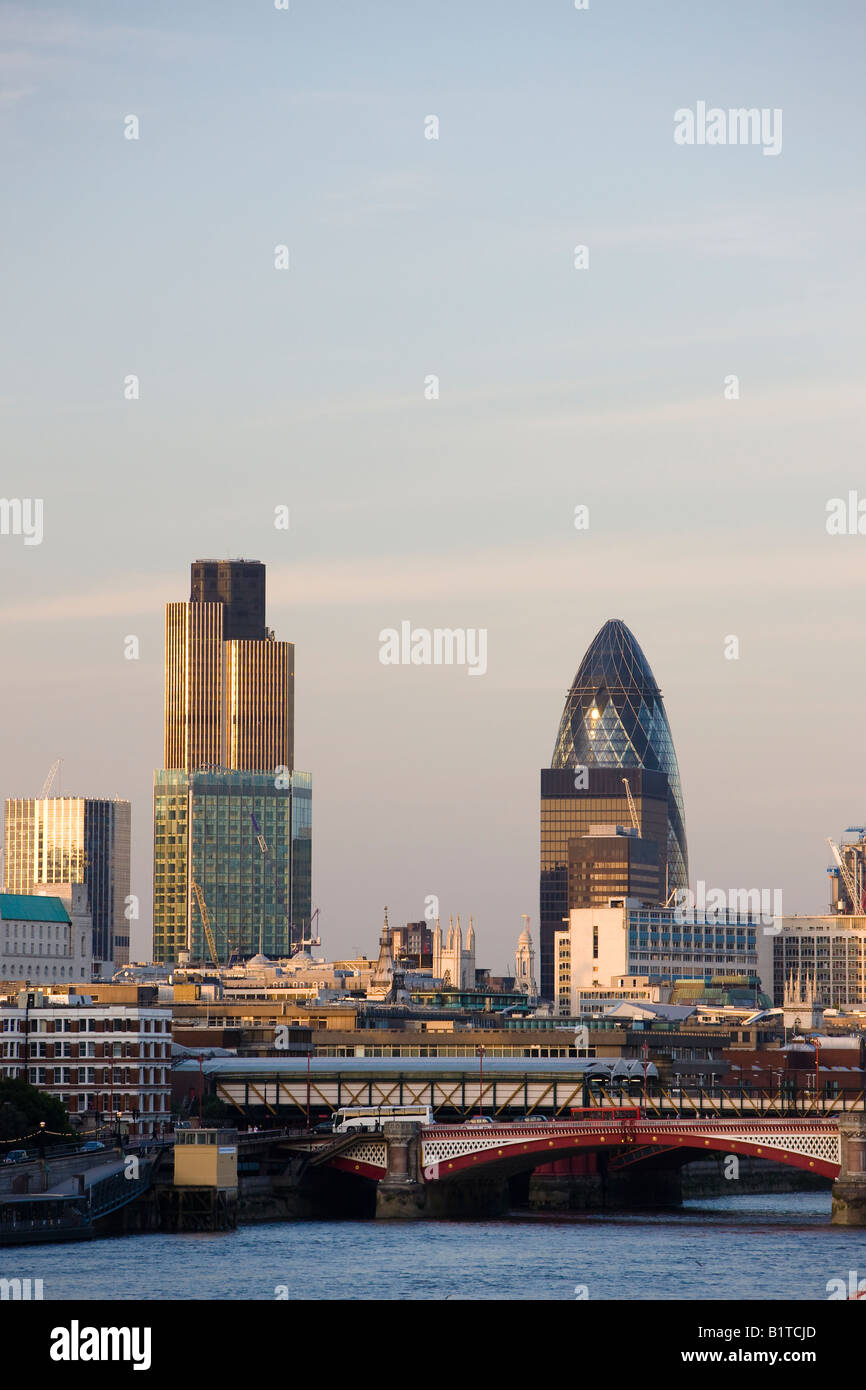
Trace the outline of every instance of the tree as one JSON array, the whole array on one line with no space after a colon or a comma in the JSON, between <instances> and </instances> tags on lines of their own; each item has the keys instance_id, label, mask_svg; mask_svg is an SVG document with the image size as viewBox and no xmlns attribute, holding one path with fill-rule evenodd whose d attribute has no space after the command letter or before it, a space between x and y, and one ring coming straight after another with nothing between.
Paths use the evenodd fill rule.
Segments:
<instances>
[{"instance_id":1,"label":"tree","mask_svg":"<svg viewBox=\"0 0 866 1390\"><path fill-rule=\"evenodd\" d=\"M45 1138L46 1145L63 1142L70 1133L70 1121L65 1107L59 1099L31 1085L22 1079L0 1080L0 1141L22 1140L39 1130L40 1122L44 1122L46 1131Z\"/></svg>"}]
</instances>

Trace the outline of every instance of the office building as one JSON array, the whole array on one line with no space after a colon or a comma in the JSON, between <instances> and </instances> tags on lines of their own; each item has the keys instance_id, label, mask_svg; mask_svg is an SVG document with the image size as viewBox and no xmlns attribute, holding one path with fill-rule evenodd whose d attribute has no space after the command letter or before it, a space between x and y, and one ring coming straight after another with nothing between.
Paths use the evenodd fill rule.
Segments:
<instances>
[{"instance_id":1,"label":"office building","mask_svg":"<svg viewBox=\"0 0 866 1390\"><path fill-rule=\"evenodd\" d=\"M288 955L311 935L311 778L294 770L294 646L277 640L265 622L265 567L260 562L200 560L191 565L191 600L166 605L164 768L154 774L154 959L170 962L186 951L196 960L210 959L200 899L209 918L220 961L257 954Z\"/></svg>"},{"instance_id":2,"label":"office building","mask_svg":"<svg viewBox=\"0 0 866 1390\"><path fill-rule=\"evenodd\" d=\"M63 1101L74 1127L109 1139L120 1128L133 1137L152 1137L162 1134L171 1120L171 1009L133 1005L97 1005L88 995L73 991L52 993L29 989L0 1004L0 1079L23 1079Z\"/></svg>"},{"instance_id":3,"label":"office building","mask_svg":"<svg viewBox=\"0 0 866 1390\"><path fill-rule=\"evenodd\" d=\"M166 608L164 768L191 770L209 767L263 771L294 767L294 645L277 641L265 624L265 567L259 561L194 561L190 602L169 603Z\"/></svg>"},{"instance_id":4,"label":"office building","mask_svg":"<svg viewBox=\"0 0 866 1390\"><path fill-rule=\"evenodd\" d=\"M782 916L778 933L765 935L761 943L762 959L761 972L764 985L777 1007L795 1006L838 1009L863 1006L866 1002L866 915L837 915L798 916Z\"/></svg>"},{"instance_id":5,"label":"office building","mask_svg":"<svg viewBox=\"0 0 866 1390\"><path fill-rule=\"evenodd\" d=\"M154 959L176 961L180 952L189 951L193 960L210 960L199 903L191 884L196 883L201 891L221 963L256 955L287 956L310 936L311 902L311 777L302 771L288 774L277 787L273 774L217 769L208 772L158 771L155 775L154 812L154 921L161 923L160 941L155 940Z\"/></svg>"},{"instance_id":6,"label":"office building","mask_svg":"<svg viewBox=\"0 0 866 1390\"><path fill-rule=\"evenodd\" d=\"M432 969L433 945L433 931L426 920L411 922L392 929L392 943L395 960L403 964L409 964L419 969L425 966Z\"/></svg>"},{"instance_id":7,"label":"office building","mask_svg":"<svg viewBox=\"0 0 866 1390\"><path fill-rule=\"evenodd\" d=\"M677 908L651 908L633 900L613 900L608 906L572 909L567 924L555 933L556 999L558 1013L571 1016L579 1013L581 992L590 986L607 986L611 981L628 977L645 981L648 986L671 984L681 979L709 981L722 975L757 980L760 974L761 943L773 939L759 916L730 909L683 912Z\"/></svg>"},{"instance_id":8,"label":"office building","mask_svg":"<svg viewBox=\"0 0 866 1390\"><path fill-rule=\"evenodd\" d=\"M587 834L568 841L568 894L570 903L599 907L607 905L611 897L632 897L648 903L657 903L662 895L663 885L660 869L660 843L640 837L634 828L615 825L608 826L592 824Z\"/></svg>"},{"instance_id":9,"label":"office building","mask_svg":"<svg viewBox=\"0 0 866 1390\"><path fill-rule=\"evenodd\" d=\"M591 906L605 878L625 884L649 902L660 906L675 889L688 886L688 862L684 813L677 760L660 690L639 644L621 619L608 620L594 638L580 664L565 703L550 767L541 772L540 920L540 986L543 999L556 999L554 936L573 907ZM590 835L592 825L631 827L643 843L640 849L609 843L611 836L599 837L599 869L592 870L592 845L575 843Z\"/></svg>"},{"instance_id":10,"label":"office building","mask_svg":"<svg viewBox=\"0 0 866 1390\"><path fill-rule=\"evenodd\" d=\"M8 799L5 806L5 890L14 894L28 894L65 885L82 884L86 887L93 929L92 956L97 965L123 965L129 961L130 920L131 808L129 801L63 796L59 797Z\"/></svg>"}]
</instances>

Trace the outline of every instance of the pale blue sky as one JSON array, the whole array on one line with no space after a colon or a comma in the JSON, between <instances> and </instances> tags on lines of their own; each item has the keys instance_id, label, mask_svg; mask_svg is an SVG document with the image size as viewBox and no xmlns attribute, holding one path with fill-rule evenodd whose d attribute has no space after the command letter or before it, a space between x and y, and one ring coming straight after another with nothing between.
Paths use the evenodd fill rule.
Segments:
<instances>
[{"instance_id":1,"label":"pale blue sky","mask_svg":"<svg viewBox=\"0 0 866 1390\"><path fill-rule=\"evenodd\" d=\"M44 498L44 544L1 536L4 739L0 795L35 794L53 758L64 756L63 791L133 798L134 880L149 928L151 776L161 757L163 603L186 596L191 559L242 554L268 564L270 623L297 646L297 764L314 774L314 897L329 950L373 949L384 902L396 921L422 916L425 895L438 894L443 913L475 914L481 961L504 970L526 911L537 924L538 770L550 757L565 693L585 647L606 617L621 616L638 636L665 694L683 780L693 878L725 886L782 887L786 910L816 910L826 901L824 837L866 817L862 788L862 591L866 538L826 535L826 499L863 490L863 8L857 3L604 3L370 3L294 0L288 14L261 0L43 5L0 3L0 136L4 167L2 388L3 496ZM488 628L489 674L380 666L378 632L405 619L422 625ZM783 152L674 145L673 113L696 104L782 108ZM573 531L575 504L590 505L590 531ZM271 524L278 503L292 508L288 535ZM122 399L126 374L140 375L141 400ZM127 633L140 636L141 661L122 659ZM726 634L740 636L740 662L723 660ZM277 243L290 246L291 270L272 268ZM590 269L573 269L574 244L590 246ZM722 399L727 374L740 376L740 401ZM440 400L423 397L427 374L440 375ZM138 142L122 137L127 114L140 118ZM427 115L439 116L440 140L423 138Z\"/></svg>"}]
</instances>

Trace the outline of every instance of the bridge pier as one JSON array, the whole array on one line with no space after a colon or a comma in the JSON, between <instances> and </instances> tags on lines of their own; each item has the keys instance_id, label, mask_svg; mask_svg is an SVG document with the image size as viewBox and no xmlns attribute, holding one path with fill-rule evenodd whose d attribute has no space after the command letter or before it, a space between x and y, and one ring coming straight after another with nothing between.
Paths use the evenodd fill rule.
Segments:
<instances>
[{"instance_id":1,"label":"bridge pier","mask_svg":"<svg viewBox=\"0 0 866 1390\"><path fill-rule=\"evenodd\" d=\"M485 1218L503 1214L509 1207L508 1180L501 1174L479 1174L453 1181L426 1182L423 1178L421 1160L420 1123L395 1121L385 1123L383 1135L386 1147L387 1175L377 1183L376 1217L380 1219L414 1220L427 1219L456 1219L467 1217Z\"/></svg>"},{"instance_id":2,"label":"bridge pier","mask_svg":"<svg viewBox=\"0 0 866 1390\"><path fill-rule=\"evenodd\" d=\"M839 1117L842 1158L840 1173L832 1187L832 1224L851 1226L866 1226L866 1118L861 1114L848 1113Z\"/></svg>"},{"instance_id":3,"label":"bridge pier","mask_svg":"<svg viewBox=\"0 0 866 1390\"><path fill-rule=\"evenodd\" d=\"M427 1216L427 1200L426 1185L421 1174L419 1137L421 1124L410 1121L393 1121L384 1123L383 1134L385 1143L387 1168L385 1177L378 1182L376 1196L376 1217L382 1219L416 1220Z\"/></svg>"}]
</instances>

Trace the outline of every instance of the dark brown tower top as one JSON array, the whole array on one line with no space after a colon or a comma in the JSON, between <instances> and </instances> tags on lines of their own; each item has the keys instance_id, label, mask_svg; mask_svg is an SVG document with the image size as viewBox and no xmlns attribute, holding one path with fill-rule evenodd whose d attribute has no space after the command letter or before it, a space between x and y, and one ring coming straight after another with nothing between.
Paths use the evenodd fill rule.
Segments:
<instances>
[{"instance_id":1,"label":"dark brown tower top","mask_svg":"<svg viewBox=\"0 0 866 1390\"><path fill-rule=\"evenodd\" d=\"M192 562L190 602L220 602L224 604L223 625L223 640L230 641L241 639L263 640L268 636L265 621L265 566L262 562L242 560L205 560Z\"/></svg>"}]
</instances>

